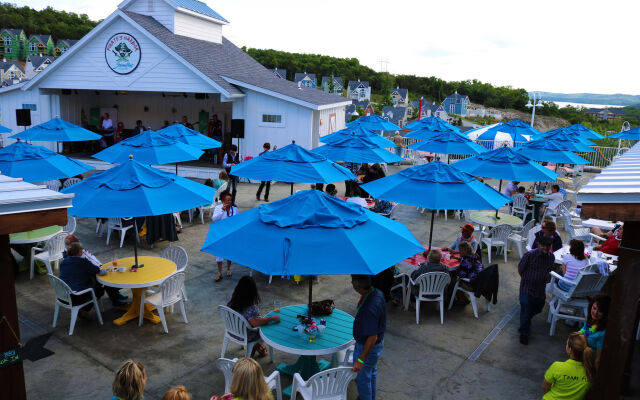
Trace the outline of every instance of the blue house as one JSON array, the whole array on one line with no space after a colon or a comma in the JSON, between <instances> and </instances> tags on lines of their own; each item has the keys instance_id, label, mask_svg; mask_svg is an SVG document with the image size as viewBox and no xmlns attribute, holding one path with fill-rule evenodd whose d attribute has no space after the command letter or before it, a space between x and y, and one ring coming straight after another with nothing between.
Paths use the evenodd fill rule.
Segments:
<instances>
[{"instance_id":1,"label":"blue house","mask_svg":"<svg viewBox=\"0 0 640 400\"><path fill-rule=\"evenodd\" d=\"M273 69L269 69L269 71L270 71L278 78L285 80L288 78L286 78L287 70L285 69L278 69L277 67Z\"/></svg>"},{"instance_id":2,"label":"blue house","mask_svg":"<svg viewBox=\"0 0 640 400\"><path fill-rule=\"evenodd\" d=\"M467 107L471 104L468 96L460 94L456 91L455 93L446 97L443 103L446 112L450 114L455 114L463 116L467 116Z\"/></svg>"},{"instance_id":3,"label":"blue house","mask_svg":"<svg viewBox=\"0 0 640 400\"><path fill-rule=\"evenodd\" d=\"M337 77L331 76L332 77L324 76L322 77L321 86L322 90L327 93L342 94L343 90L343 82L341 77Z\"/></svg>"},{"instance_id":4,"label":"blue house","mask_svg":"<svg viewBox=\"0 0 640 400\"><path fill-rule=\"evenodd\" d=\"M394 89L391 89L390 94L390 96L394 105L407 107L409 102L408 89L402 89L398 87Z\"/></svg>"},{"instance_id":5,"label":"blue house","mask_svg":"<svg viewBox=\"0 0 640 400\"><path fill-rule=\"evenodd\" d=\"M305 72L303 73L296 73L295 75L294 82L300 86L303 87L317 88L317 79L315 74L309 73L309 74Z\"/></svg>"}]
</instances>

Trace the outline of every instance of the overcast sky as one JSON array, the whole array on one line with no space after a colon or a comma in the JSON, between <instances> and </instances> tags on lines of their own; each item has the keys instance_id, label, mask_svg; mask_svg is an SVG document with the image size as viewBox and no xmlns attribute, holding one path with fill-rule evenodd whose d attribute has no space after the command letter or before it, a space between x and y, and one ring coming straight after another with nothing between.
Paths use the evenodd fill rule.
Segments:
<instances>
[{"instance_id":1,"label":"overcast sky","mask_svg":"<svg viewBox=\"0 0 640 400\"><path fill-rule=\"evenodd\" d=\"M436 76L446 80L477 79L499 85L509 85L533 91L612 93L640 94L637 18L640 13L640 0L545 0L529 1L515 0L405 1L382 1L326 0L318 2L283 0L273 2L261 0L205 0L207 4L230 22L223 34L238 46L269 48L294 52L316 53L340 57L354 57L378 71L382 67L395 74L414 74L420 76ZM105 19L119 4L120 0L13 0L13 2L39 9L51 5L58 9L88 14L92 19Z\"/></svg>"}]
</instances>

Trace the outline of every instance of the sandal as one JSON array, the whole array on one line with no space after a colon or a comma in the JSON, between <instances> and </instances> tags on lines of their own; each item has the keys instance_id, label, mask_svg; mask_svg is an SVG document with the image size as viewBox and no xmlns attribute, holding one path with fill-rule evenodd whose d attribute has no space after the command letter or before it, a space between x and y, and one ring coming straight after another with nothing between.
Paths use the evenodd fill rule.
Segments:
<instances>
[{"instance_id":1,"label":"sandal","mask_svg":"<svg viewBox=\"0 0 640 400\"><path fill-rule=\"evenodd\" d=\"M258 356L260 357L264 357L268 355L268 351L264 345L258 345L256 348L257 353L258 351Z\"/></svg>"},{"instance_id":2,"label":"sandal","mask_svg":"<svg viewBox=\"0 0 640 400\"><path fill-rule=\"evenodd\" d=\"M232 277L232 274L230 270L227 270L226 275L228 277Z\"/></svg>"},{"instance_id":3,"label":"sandal","mask_svg":"<svg viewBox=\"0 0 640 400\"><path fill-rule=\"evenodd\" d=\"M221 274L219 275L215 278L214 279L215 282L220 282L223 278Z\"/></svg>"}]
</instances>

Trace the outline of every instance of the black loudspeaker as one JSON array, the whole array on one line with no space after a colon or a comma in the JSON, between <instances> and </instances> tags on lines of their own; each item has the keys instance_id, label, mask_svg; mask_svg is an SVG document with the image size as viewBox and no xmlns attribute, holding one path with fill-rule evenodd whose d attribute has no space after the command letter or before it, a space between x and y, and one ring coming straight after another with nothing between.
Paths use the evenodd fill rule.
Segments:
<instances>
[{"instance_id":1,"label":"black loudspeaker","mask_svg":"<svg viewBox=\"0 0 640 400\"><path fill-rule=\"evenodd\" d=\"M31 110L29 109L16 109L16 115L17 125L20 126L30 126L31 124L31 118L30 114Z\"/></svg>"},{"instance_id":2,"label":"black loudspeaker","mask_svg":"<svg viewBox=\"0 0 640 400\"><path fill-rule=\"evenodd\" d=\"M243 140L245 136L244 131L245 123L244 119L232 119L231 122L231 130L232 138L243 138Z\"/></svg>"}]
</instances>

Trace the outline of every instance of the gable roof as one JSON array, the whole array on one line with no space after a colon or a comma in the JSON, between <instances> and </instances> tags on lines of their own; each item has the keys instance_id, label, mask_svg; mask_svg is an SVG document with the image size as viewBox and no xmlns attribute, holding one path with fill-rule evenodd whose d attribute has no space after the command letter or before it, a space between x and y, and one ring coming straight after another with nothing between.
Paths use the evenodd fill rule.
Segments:
<instances>
[{"instance_id":1,"label":"gable roof","mask_svg":"<svg viewBox=\"0 0 640 400\"><path fill-rule=\"evenodd\" d=\"M397 106L384 106L382 111L383 117L388 117L390 122L397 123L395 122L403 121L406 115L407 107Z\"/></svg>"},{"instance_id":2,"label":"gable roof","mask_svg":"<svg viewBox=\"0 0 640 400\"><path fill-rule=\"evenodd\" d=\"M59 46L64 43L65 44L70 47L71 46L72 46L79 41L77 40L63 39L59 39L57 42L56 46Z\"/></svg>"},{"instance_id":3,"label":"gable roof","mask_svg":"<svg viewBox=\"0 0 640 400\"><path fill-rule=\"evenodd\" d=\"M360 101L352 100L353 104L357 107L361 107L366 110L366 108L370 107L371 106L371 102L369 101Z\"/></svg>"},{"instance_id":4,"label":"gable roof","mask_svg":"<svg viewBox=\"0 0 640 400\"><path fill-rule=\"evenodd\" d=\"M32 65L34 69L38 68L40 66L48 60L52 63L55 59L55 57L51 56L32 55L28 55L27 62L31 62Z\"/></svg>"},{"instance_id":5,"label":"gable roof","mask_svg":"<svg viewBox=\"0 0 640 400\"><path fill-rule=\"evenodd\" d=\"M408 89L397 88L393 88L390 92L392 95L395 91L402 99L406 99L408 95Z\"/></svg>"},{"instance_id":6,"label":"gable roof","mask_svg":"<svg viewBox=\"0 0 640 400\"><path fill-rule=\"evenodd\" d=\"M19 35L22 33L24 33L23 29L18 29L2 28L1 30L0 28L0 32L1 34L4 30L5 31L9 33L13 36Z\"/></svg>"},{"instance_id":7,"label":"gable roof","mask_svg":"<svg viewBox=\"0 0 640 400\"><path fill-rule=\"evenodd\" d=\"M284 69L272 68L274 69L268 69L276 76L286 80L286 75L287 71L288 70Z\"/></svg>"},{"instance_id":8,"label":"gable roof","mask_svg":"<svg viewBox=\"0 0 640 400\"><path fill-rule=\"evenodd\" d=\"M22 68L19 62L15 61L0 61L0 70L4 70L4 71L8 70L13 66L15 66L18 70L22 71Z\"/></svg>"},{"instance_id":9,"label":"gable roof","mask_svg":"<svg viewBox=\"0 0 640 400\"><path fill-rule=\"evenodd\" d=\"M622 109L618 108L612 108L614 107L610 108L590 108L585 111L588 113L603 113L607 112L612 114L621 115L626 115L626 114Z\"/></svg>"},{"instance_id":10,"label":"gable roof","mask_svg":"<svg viewBox=\"0 0 640 400\"><path fill-rule=\"evenodd\" d=\"M34 38L38 40L40 42L45 45L48 43L49 39L51 39L51 35L41 34L33 34L31 35L30 35L28 40L30 41Z\"/></svg>"},{"instance_id":11,"label":"gable roof","mask_svg":"<svg viewBox=\"0 0 640 400\"><path fill-rule=\"evenodd\" d=\"M324 86L326 82L328 84L332 77L326 76L324 76L322 77L321 86ZM334 84L336 83L342 86L342 78L340 77L336 77L334 76L333 78Z\"/></svg>"},{"instance_id":12,"label":"gable roof","mask_svg":"<svg viewBox=\"0 0 640 400\"><path fill-rule=\"evenodd\" d=\"M219 20L228 23L228 21L215 11L206 4L197 0L170 0L174 3L179 7L181 7Z\"/></svg>"},{"instance_id":13,"label":"gable roof","mask_svg":"<svg viewBox=\"0 0 640 400\"><path fill-rule=\"evenodd\" d=\"M316 75L313 73L308 73L304 72L306 73L296 73L294 78L294 82L298 82L302 80L306 77L308 77L312 80L317 81Z\"/></svg>"},{"instance_id":14,"label":"gable roof","mask_svg":"<svg viewBox=\"0 0 640 400\"><path fill-rule=\"evenodd\" d=\"M457 93L457 90L455 93L450 95L445 98L445 100L457 100L455 101L467 99L468 101L468 96L466 95Z\"/></svg>"},{"instance_id":15,"label":"gable roof","mask_svg":"<svg viewBox=\"0 0 640 400\"><path fill-rule=\"evenodd\" d=\"M369 87L369 82L367 81L362 81L356 80L358 81L349 81L348 86L349 90L352 91L356 89L361 83L365 89Z\"/></svg>"}]
</instances>

